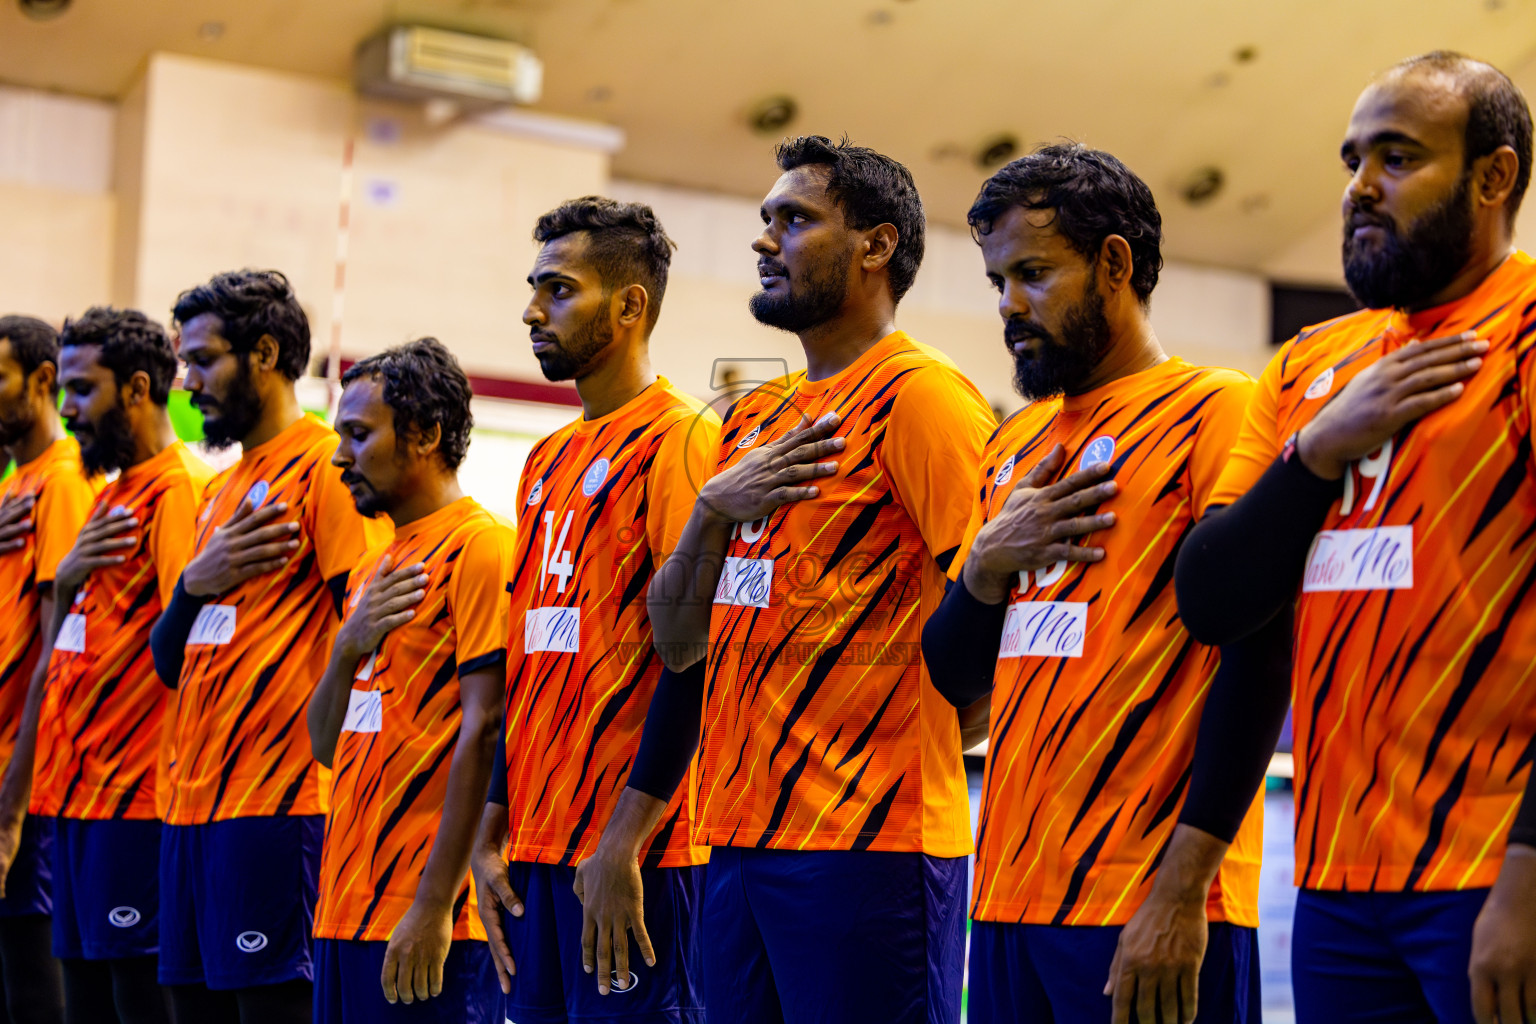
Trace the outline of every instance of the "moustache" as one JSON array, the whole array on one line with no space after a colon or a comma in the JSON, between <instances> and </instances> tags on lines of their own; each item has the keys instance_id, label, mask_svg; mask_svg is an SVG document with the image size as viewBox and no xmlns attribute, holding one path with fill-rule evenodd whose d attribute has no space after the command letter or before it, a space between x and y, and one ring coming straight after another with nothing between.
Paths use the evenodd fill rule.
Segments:
<instances>
[{"instance_id":1,"label":"moustache","mask_svg":"<svg viewBox=\"0 0 1536 1024\"><path fill-rule=\"evenodd\" d=\"M789 275L786 266L778 261L766 258L760 258L757 264L759 276L779 276L787 279Z\"/></svg>"},{"instance_id":2,"label":"moustache","mask_svg":"<svg viewBox=\"0 0 1536 1024\"><path fill-rule=\"evenodd\" d=\"M1005 324L1005 343L1010 347L1025 340L1032 338L1047 342L1051 340L1050 334L1043 329L1034 324L1024 320L1010 319Z\"/></svg>"},{"instance_id":3,"label":"moustache","mask_svg":"<svg viewBox=\"0 0 1536 1024\"><path fill-rule=\"evenodd\" d=\"M346 470L341 473L340 478L344 485L350 486L360 484L366 486L370 486L364 477L350 470Z\"/></svg>"},{"instance_id":4,"label":"moustache","mask_svg":"<svg viewBox=\"0 0 1536 1024\"><path fill-rule=\"evenodd\" d=\"M558 346L559 342L558 336L551 332L534 329L530 331L530 343L541 343L552 344Z\"/></svg>"},{"instance_id":5,"label":"moustache","mask_svg":"<svg viewBox=\"0 0 1536 1024\"><path fill-rule=\"evenodd\" d=\"M215 409L219 406L216 401L204 395L199 394L194 396L189 400L191 404L200 411L206 412L211 409Z\"/></svg>"},{"instance_id":6,"label":"moustache","mask_svg":"<svg viewBox=\"0 0 1536 1024\"><path fill-rule=\"evenodd\" d=\"M1391 234L1396 234L1397 230L1395 222L1390 216L1357 207L1352 207L1346 217L1345 226L1346 232L1352 232L1358 228L1365 227L1378 227Z\"/></svg>"},{"instance_id":7,"label":"moustache","mask_svg":"<svg viewBox=\"0 0 1536 1024\"><path fill-rule=\"evenodd\" d=\"M65 423L66 429L72 434L78 435L84 433L89 434L94 432L92 427L88 424L83 423L77 419L70 419L66 418Z\"/></svg>"}]
</instances>

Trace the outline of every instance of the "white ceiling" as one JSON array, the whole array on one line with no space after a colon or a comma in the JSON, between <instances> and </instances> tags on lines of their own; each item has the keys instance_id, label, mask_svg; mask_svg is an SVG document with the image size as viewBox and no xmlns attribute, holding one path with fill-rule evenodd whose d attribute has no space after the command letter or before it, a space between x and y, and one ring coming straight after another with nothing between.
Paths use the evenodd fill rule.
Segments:
<instances>
[{"instance_id":1,"label":"white ceiling","mask_svg":"<svg viewBox=\"0 0 1536 1024\"><path fill-rule=\"evenodd\" d=\"M1163 208L1169 257L1309 279L1337 277L1338 139L1356 94L1373 72L1411 54L1438 47L1465 50L1536 86L1536 0L783 0L764 6L733 0L80 0L53 22L28 21L13 0L0 0L0 78L17 84L113 98L123 92L150 51L165 50L343 78L356 42L388 23L421 22L512 37L531 45L546 63L546 91L538 109L613 123L626 130L627 147L615 157L614 174L758 197L773 179L771 142L748 129L745 114L763 97L788 93L801 109L789 131L848 136L894 155L912 167L932 219L959 225L984 173L969 157L988 137L1010 131L1026 144L1068 136L1113 151L1150 182ZM1208 163L1224 170L1226 187L1208 204L1193 208L1178 196L1178 185L1191 171Z\"/></svg>"}]
</instances>

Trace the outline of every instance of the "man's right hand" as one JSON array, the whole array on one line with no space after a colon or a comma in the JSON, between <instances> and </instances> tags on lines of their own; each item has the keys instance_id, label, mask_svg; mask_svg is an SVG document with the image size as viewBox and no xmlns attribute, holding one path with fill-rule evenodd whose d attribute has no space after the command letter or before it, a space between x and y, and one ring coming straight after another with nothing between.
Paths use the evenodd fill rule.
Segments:
<instances>
[{"instance_id":1,"label":"man's right hand","mask_svg":"<svg viewBox=\"0 0 1536 1024\"><path fill-rule=\"evenodd\" d=\"M748 452L739 462L712 478L700 491L700 500L713 515L725 522L751 522L768 516L784 504L814 497L820 492L812 481L836 473L838 463L817 461L844 450L845 438L829 437L841 422L836 413L828 413L813 424L802 414L799 427L777 441L762 445Z\"/></svg>"},{"instance_id":2,"label":"man's right hand","mask_svg":"<svg viewBox=\"0 0 1536 1024\"><path fill-rule=\"evenodd\" d=\"M139 539L133 536L123 537L119 535L138 526L138 521L126 510L100 508L83 526L72 548L57 566L54 582L56 592L75 591L93 570L123 563L126 556L122 552L135 546Z\"/></svg>"},{"instance_id":3,"label":"man's right hand","mask_svg":"<svg viewBox=\"0 0 1536 1024\"><path fill-rule=\"evenodd\" d=\"M32 532L34 523L30 516L37 499L32 495L25 495L19 498L7 497L0 505L0 554L21 550L25 546L26 536Z\"/></svg>"},{"instance_id":4,"label":"man's right hand","mask_svg":"<svg viewBox=\"0 0 1536 1024\"><path fill-rule=\"evenodd\" d=\"M300 528L297 522L277 523L273 522L288 510L287 503L275 503L256 510L246 498L228 521L214 530L207 545L185 567L182 577L183 588L189 596L208 597L228 592L241 583L260 574L274 571L287 562L299 545L295 535Z\"/></svg>"},{"instance_id":5,"label":"man's right hand","mask_svg":"<svg viewBox=\"0 0 1536 1024\"><path fill-rule=\"evenodd\" d=\"M1378 450L1404 427L1452 402L1465 390L1463 382L1477 371L1490 344L1467 332L1409 344L1387 354L1353 378L1299 433L1295 452L1307 469L1322 479L1340 480L1350 464Z\"/></svg>"},{"instance_id":6,"label":"man's right hand","mask_svg":"<svg viewBox=\"0 0 1536 1024\"><path fill-rule=\"evenodd\" d=\"M595 854L577 865L573 890L583 906L582 945L583 967L589 973L595 972L599 993L606 996L614 987L614 979L621 979L620 990L630 975L628 933L632 930L640 953L649 967L655 965L656 957L644 923L642 878L637 857L613 852L600 844Z\"/></svg>"},{"instance_id":7,"label":"man's right hand","mask_svg":"<svg viewBox=\"0 0 1536 1024\"><path fill-rule=\"evenodd\" d=\"M414 608L424 597L428 577L424 573L425 564L419 562L391 568L393 556L386 554L373 578L366 584L353 609L338 632L335 642L340 650L360 660L377 649L385 636L391 631L409 621L415 614Z\"/></svg>"},{"instance_id":8,"label":"man's right hand","mask_svg":"<svg viewBox=\"0 0 1536 1024\"><path fill-rule=\"evenodd\" d=\"M1115 523L1115 513L1082 514L1112 497L1117 491L1109 463L1096 463L1053 484L1047 482L1061 470L1066 460L1065 448L1059 444L1012 489L1000 512L979 530L963 568L965 586L978 601L997 605L1008 598L1014 573L1047 568L1057 562L1097 562L1105 556L1102 548L1073 545L1070 539L1110 527Z\"/></svg>"},{"instance_id":9,"label":"man's right hand","mask_svg":"<svg viewBox=\"0 0 1536 1024\"><path fill-rule=\"evenodd\" d=\"M524 912L523 903L511 887L508 866L496 844L481 842L478 837L471 855L471 867L477 898L477 911L486 930L488 943L502 993L511 995L511 978L517 972L503 924L502 910L520 918Z\"/></svg>"}]
</instances>

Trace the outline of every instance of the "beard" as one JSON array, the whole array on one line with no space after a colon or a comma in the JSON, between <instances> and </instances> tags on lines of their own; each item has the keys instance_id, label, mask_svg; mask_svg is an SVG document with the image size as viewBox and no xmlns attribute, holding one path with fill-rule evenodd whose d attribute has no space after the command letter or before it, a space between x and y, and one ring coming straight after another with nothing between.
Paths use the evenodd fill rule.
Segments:
<instances>
[{"instance_id":1,"label":"beard","mask_svg":"<svg viewBox=\"0 0 1536 1024\"><path fill-rule=\"evenodd\" d=\"M601 303L600 312L574 331L570 338L563 340L552 332L535 328L530 333L531 341L552 343L555 348L535 354L546 380L561 381L581 378L590 373L597 358L613 341L612 325L607 316L608 302Z\"/></svg>"},{"instance_id":2,"label":"beard","mask_svg":"<svg viewBox=\"0 0 1536 1024\"><path fill-rule=\"evenodd\" d=\"M359 514L369 518L375 518L387 512L390 505L385 496L379 493L366 478L349 468L341 474L341 482L352 489L353 500Z\"/></svg>"},{"instance_id":3,"label":"beard","mask_svg":"<svg viewBox=\"0 0 1536 1024\"><path fill-rule=\"evenodd\" d=\"M248 363L242 359L223 399L216 401L202 392L192 397L192 403L204 414L203 426L206 446L215 450L226 449L248 435L259 422L262 411L262 402L254 384Z\"/></svg>"},{"instance_id":4,"label":"beard","mask_svg":"<svg viewBox=\"0 0 1536 1024\"><path fill-rule=\"evenodd\" d=\"M87 427L78 427L72 422L66 425L83 441L80 448L81 462L88 475L93 476L125 469L132 464L136 450L133 434L123 406L119 403L100 416L97 422Z\"/></svg>"},{"instance_id":5,"label":"beard","mask_svg":"<svg viewBox=\"0 0 1536 1024\"><path fill-rule=\"evenodd\" d=\"M1076 393L1097 367L1110 347L1111 333L1102 298L1094 281L1090 281L1081 300L1066 313L1058 336L1035 324L1021 319L1010 319L1005 326L1005 341L1015 361L1014 388L1021 396L1030 401L1048 399L1064 393ZM1018 352L1013 347L1015 343L1032 337L1039 341L1033 352Z\"/></svg>"},{"instance_id":6,"label":"beard","mask_svg":"<svg viewBox=\"0 0 1536 1024\"><path fill-rule=\"evenodd\" d=\"M1342 252L1346 282L1352 295L1368 309L1407 308L1421 303L1445 288L1468 262L1471 254L1472 212L1470 198L1470 176L1464 173L1452 194L1411 223L1405 232L1386 214L1352 205L1345 218ZM1381 227L1384 239L1374 252L1352 235L1355 228L1366 224Z\"/></svg>"},{"instance_id":7,"label":"beard","mask_svg":"<svg viewBox=\"0 0 1536 1024\"><path fill-rule=\"evenodd\" d=\"M770 327L797 334L827 322L837 315L846 296L849 273L848 257L852 251L851 247L835 258L809 268L799 278L791 279L786 265L764 258L759 260L759 270L769 270L780 275L787 286L781 295L764 290L755 293L749 301L749 310L758 321Z\"/></svg>"},{"instance_id":8,"label":"beard","mask_svg":"<svg viewBox=\"0 0 1536 1024\"><path fill-rule=\"evenodd\" d=\"M0 446L9 447L21 441L35 426L36 419L24 398L17 402L16 410L10 411L0 411Z\"/></svg>"}]
</instances>

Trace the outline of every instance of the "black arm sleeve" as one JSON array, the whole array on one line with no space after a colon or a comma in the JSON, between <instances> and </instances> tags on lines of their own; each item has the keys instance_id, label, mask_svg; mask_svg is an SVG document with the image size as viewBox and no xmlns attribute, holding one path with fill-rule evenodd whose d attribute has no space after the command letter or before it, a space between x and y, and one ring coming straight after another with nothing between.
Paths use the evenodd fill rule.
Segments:
<instances>
[{"instance_id":1,"label":"black arm sleeve","mask_svg":"<svg viewBox=\"0 0 1536 1024\"><path fill-rule=\"evenodd\" d=\"M1508 838L1509 842L1536 847L1536 765L1533 764L1521 804Z\"/></svg>"},{"instance_id":2,"label":"black arm sleeve","mask_svg":"<svg viewBox=\"0 0 1536 1024\"><path fill-rule=\"evenodd\" d=\"M1288 604L1257 632L1221 648L1221 662L1207 696L1199 726L1188 795L1179 820L1229 843L1234 840L1261 784L1281 732L1290 701L1293 612Z\"/></svg>"},{"instance_id":3,"label":"black arm sleeve","mask_svg":"<svg viewBox=\"0 0 1536 1024\"><path fill-rule=\"evenodd\" d=\"M944 698L957 708L967 708L991 692L1008 602L991 605L979 601L968 591L962 578L949 583L940 605L924 626L922 637L922 651L933 685Z\"/></svg>"},{"instance_id":4,"label":"black arm sleeve","mask_svg":"<svg viewBox=\"0 0 1536 1024\"><path fill-rule=\"evenodd\" d=\"M1225 646L1249 634L1271 620L1282 607L1294 599L1304 573L1307 554L1333 502L1341 495L1342 481L1326 481L1312 474L1297 457L1287 461L1277 459L1248 493L1228 507L1208 512L1183 544L1178 557L1175 578L1180 616L1189 632L1203 643Z\"/></svg>"},{"instance_id":5,"label":"black arm sleeve","mask_svg":"<svg viewBox=\"0 0 1536 1024\"><path fill-rule=\"evenodd\" d=\"M186 643L199 612L207 599L188 595L178 579L171 599L162 612L151 632L150 645L156 672L167 687L174 689L178 687Z\"/></svg>"},{"instance_id":6,"label":"black arm sleeve","mask_svg":"<svg viewBox=\"0 0 1536 1024\"><path fill-rule=\"evenodd\" d=\"M486 803L509 806L507 774L506 730L504 726L499 730L493 759L492 774Z\"/></svg>"},{"instance_id":7,"label":"black arm sleeve","mask_svg":"<svg viewBox=\"0 0 1536 1024\"><path fill-rule=\"evenodd\" d=\"M707 659L701 659L679 673L664 668L649 706L638 751L627 782L628 786L664 801L669 801L685 776L698 744L704 696Z\"/></svg>"}]
</instances>

